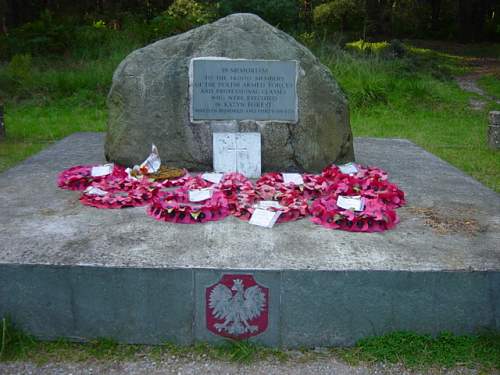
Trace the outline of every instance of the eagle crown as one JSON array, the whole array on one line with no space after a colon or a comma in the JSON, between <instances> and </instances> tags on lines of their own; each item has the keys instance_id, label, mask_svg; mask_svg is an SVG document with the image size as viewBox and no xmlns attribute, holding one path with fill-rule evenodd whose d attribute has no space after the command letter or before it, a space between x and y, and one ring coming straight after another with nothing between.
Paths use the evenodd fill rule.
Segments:
<instances>
[{"instance_id":1,"label":"eagle crown","mask_svg":"<svg viewBox=\"0 0 500 375\"><path fill-rule=\"evenodd\" d=\"M235 279L233 282L233 287L230 289L235 291L242 290L243 290L243 280L239 279Z\"/></svg>"}]
</instances>

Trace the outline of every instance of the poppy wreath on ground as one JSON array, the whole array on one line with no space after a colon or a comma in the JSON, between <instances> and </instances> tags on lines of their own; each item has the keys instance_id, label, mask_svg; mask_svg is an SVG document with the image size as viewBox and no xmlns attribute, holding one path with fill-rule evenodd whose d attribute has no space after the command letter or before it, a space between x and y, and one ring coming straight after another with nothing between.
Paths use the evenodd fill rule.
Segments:
<instances>
[{"instance_id":1,"label":"poppy wreath on ground","mask_svg":"<svg viewBox=\"0 0 500 375\"><path fill-rule=\"evenodd\" d=\"M336 179L336 182L331 182L325 190L324 195L336 198L340 195L352 196L359 195L368 199L373 199L377 198L389 208L393 209L401 207L405 204L404 192L399 189L396 185L386 180L382 180L378 177L360 178L356 176L345 176L340 179Z\"/></svg>"},{"instance_id":2,"label":"poppy wreath on ground","mask_svg":"<svg viewBox=\"0 0 500 375\"><path fill-rule=\"evenodd\" d=\"M296 220L304 217L308 215L308 204L306 199L298 192L294 190L289 190L283 193L283 192L278 191L274 193L269 191L270 185L261 185L261 188L266 186L266 190L261 194L258 189L253 189L247 188L241 189L235 211L232 214L242 220L248 221L252 215L256 206L261 201L267 201L272 200L277 202L282 208L269 207L268 210L275 211L282 211L276 223L282 223Z\"/></svg>"},{"instance_id":3,"label":"poppy wreath on ground","mask_svg":"<svg viewBox=\"0 0 500 375\"><path fill-rule=\"evenodd\" d=\"M270 200L275 199L282 193L290 191L295 190L300 193L304 192L303 185L298 186L292 183L286 184L284 183L283 174L275 172L270 172L261 176L256 182L256 189L261 198Z\"/></svg>"},{"instance_id":4,"label":"poppy wreath on ground","mask_svg":"<svg viewBox=\"0 0 500 375\"><path fill-rule=\"evenodd\" d=\"M98 183L94 182L91 186L105 192L105 194L95 194L88 192L83 192L80 201L85 205L100 208L114 209L121 208L143 206L149 204L152 200L159 187L158 185L147 180L137 180L116 178L114 179L106 179Z\"/></svg>"},{"instance_id":5,"label":"poppy wreath on ground","mask_svg":"<svg viewBox=\"0 0 500 375\"><path fill-rule=\"evenodd\" d=\"M324 193L328 186L328 181L323 175L305 174L301 175L304 182L304 185L296 185L292 183L285 184L281 173L270 172L263 175L257 180L256 184L257 190L261 196L266 199L276 199L282 194L294 191L306 199L315 199Z\"/></svg>"},{"instance_id":6,"label":"poppy wreath on ground","mask_svg":"<svg viewBox=\"0 0 500 375\"><path fill-rule=\"evenodd\" d=\"M200 203L194 203L189 201L189 189L181 188L174 191L168 192L160 191L153 200L147 211L149 215L160 221L188 224L192 224L201 223L209 221L217 221L223 219L229 215L229 210L227 202L222 192L215 190L210 198Z\"/></svg>"},{"instance_id":7,"label":"poppy wreath on ground","mask_svg":"<svg viewBox=\"0 0 500 375\"><path fill-rule=\"evenodd\" d=\"M302 176L304 183L304 197L307 199L315 199L324 194L327 189L329 185L328 181L323 175L307 174L303 174Z\"/></svg>"},{"instance_id":8,"label":"poppy wreath on ground","mask_svg":"<svg viewBox=\"0 0 500 375\"><path fill-rule=\"evenodd\" d=\"M214 183L206 180L201 177L201 175L197 175L195 176L191 176L186 179L181 186L181 189L189 190L198 189L202 189L214 186Z\"/></svg>"},{"instance_id":9,"label":"poppy wreath on ground","mask_svg":"<svg viewBox=\"0 0 500 375\"><path fill-rule=\"evenodd\" d=\"M253 185L251 181L241 173L232 172L224 175L223 178L217 186L217 189L223 193L228 202L228 206L231 213L235 213L237 208L239 196L244 192L248 192L253 191Z\"/></svg>"},{"instance_id":10,"label":"poppy wreath on ground","mask_svg":"<svg viewBox=\"0 0 500 375\"><path fill-rule=\"evenodd\" d=\"M359 173L351 175L341 173L339 168L335 166L330 166L323 170L322 175L328 182L327 187L324 191L324 195L336 198L340 195L360 195L365 198L372 199L378 198L391 209L398 208L405 204L404 192L398 188L396 184L390 183L386 172L378 168L358 166Z\"/></svg>"},{"instance_id":11,"label":"poppy wreath on ground","mask_svg":"<svg viewBox=\"0 0 500 375\"><path fill-rule=\"evenodd\" d=\"M389 207L378 198L362 198L364 202L364 210L358 212L342 208L337 206L337 198L332 196L318 198L314 201L309 209L312 216L311 221L327 228L344 230L354 232L379 232L394 228L399 221L398 217L395 211Z\"/></svg>"},{"instance_id":12,"label":"poppy wreath on ground","mask_svg":"<svg viewBox=\"0 0 500 375\"><path fill-rule=\"evenodd\" d=\"M387 180L381 180L381 177L373 176L363 180L362 185L361 195L367 198L372 199L377 198L381 200L388 208L395 209L401 207L406 203L405 199L405 195L403 191L398 188L396 184L391 183Z\"/></svg>"},{"instance_id":13,"label":"poppy wreath on ground","mask_svg":"<svg viewBox=\"0 0 500 375\"><path fill-rule=\"evenodd\" d=\"M149 204L148 213L158 220L181 223L197 223L220 220L231 214L243 220L249 220L260 201L276 201L281 207L267 207L268 211L282 211L277 223L296 220L312 214L311 221L328 228L359 232L377 232L393 228L399 221L395 209L405 205L405 194L396 185L388 181L388 176L386 172L378 168L357 165L358 172L353 174L342 173L336 165L326 167L320 175L302 174L304 185L285 184L281 173L266 173L254 184L241 173L227 173L217 185L203 179L200 175L192 176L186 172L182 177L156 182L146 176L139 179L128 178L124 168L115 165L112 173L106 176L94 177L90 175L94 165L81 165L62 171L58 177L58 187L71 190L85 190L88 186L98 190L83 191L80 201L86 205L101 208L118 208L142 206ZM339 195L346 196L362 196L365 208L360 212L344 209L336 205L337 199ZM212 197L199 203L189 202L189 190L209 188L213 189ZM178 189L171 191L173 187Z\"/></svg>"},{"instance_id":14,"label":"poppy wreath on ground","mask_svg":"<svg viewBox=\"0 0 500 375\"><path fill-rule=\"evenodd\" d=\"M334 182L335 180L344 178L347 176L351 176L356 177L362 179L362 178L377 177L381 180L387 180L388 176L387 172L379 168L370 166L364 166L357 164L356 165L357 170L358 168L358 172L351 175L349 174L342 173L339 167L335 165L331 165L324 168L321 174L322 176L331 182Z\"/></svg>"},{"instance_id":15,"label":"poppy wreath on ground","mask_svg":"<svg viewBox=\"0 0 500 375\"><path fill-rule=\"evenodd\" d=\"M125 178L127 175L124 168L118 165L114 165L112 174L105 176L96 177L91 175L92 168L99 165L93 164L95 165L81 165L72 167L61 172L58 176L57 184L59 188L76 191L84 190L94 182L99 182L111 178Z\"/></svg>"}]
</instances>

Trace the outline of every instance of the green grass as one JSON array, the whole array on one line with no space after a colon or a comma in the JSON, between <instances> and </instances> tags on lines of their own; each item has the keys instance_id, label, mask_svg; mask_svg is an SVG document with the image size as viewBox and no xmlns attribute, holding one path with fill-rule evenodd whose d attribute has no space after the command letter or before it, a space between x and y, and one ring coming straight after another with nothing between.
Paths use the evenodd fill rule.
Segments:
<instances>
[{"instance_id":1,"label":"green grass","mask_svg":"<svg viewBox=\"0 0 500 375\"><path fill-rule=\"evenodd\" d=\"M5 318L0 324L0 362L29 361L39 364L50 362L79 362L92 360L107 361L132 361L148 357L159 362L166 356L172 355L193 360L200 358L207 358L240 363L248 363L270 359L281 361L291 360L290 352L257 345L247 341L228 341L224 344L215 346L202 343L186 347L169 344L154 346L121 344L109 339L94 340L86 343L75 343L62 340L51 342L39 341L17 329ZM315 360L329 356L339 358L352 365L380 363L398 363L413 369L424 369L434 367L447 367L463 366L485 370L500 369L500 332L485 332L480 334L459 336L448 333L444 333L436 337L408 332L395 332L387 335L362 339L353 348L332 348L328 351L319 353L309 349L302 349L302 361Z\"/></svg>"},{"instance_id":2,"label":"green grass","mask_svg":"<svg viewBox=\"0 0 500 375\"><path fill-rule=\"evenodd\" d=\"M475 95L466 93L459 88L451 76L465 72L459 58L441 53L436 54L413 48L415 55L400 59L385 59L374 56L357 56L336 50L320 50L321 58L330 68L350 99L351 111L351 124L355 136L363 136L408 139L467 173L500 193L500 154L487 148L486 135L488 124L488 111L498 106L492 102L482 111L471 110L467 101Z\"/></svg>"},{"instance_id":3,"label":"green grass","mask_svg":"<svg viewBox=\"0 0 500 375\"><path fill-rule=\"evenodd\" d=\"M450 367L458 366L475 367L479 365L484 369L500 369L500 333L485 333L477 335L459 336L448 333L444 333L434 337L427 335L420 335L410 332L397 332L383 336L362 339L351 349L334 349L334 351L350 364L382 362L391 363L400 363L409 368Z\"/></svg>"},{"instance_id":4,"label":"green grass","mask_svg":"<svg viewBox=\"0 0 500 375\"><path fill-rule=\"evenodd\" d=\"M496 98L498 100L500 100L500 73L499 75L495 75L491 74L492 75L486 75L482 77L478 80L479 86L489 95ZM500 106L499 104L497 109L500 110Z\"/></svg>"},{"instance_id":5,"label":"green grass","mask_svg":"<svg viewBox=\"0 0 500 375\"><path fill-rule=\"evenodd\" d=\"M27 101L19 104L7 103L5 117L7 140L0 143L0 171L7 169L31 155L38 152L53 142L73 133L81 131L105 131L106 110L102 104L96 104L86 103L81 94L66 99L52 100L46 103L34 101Z\"/></svg>"}]
</instances>

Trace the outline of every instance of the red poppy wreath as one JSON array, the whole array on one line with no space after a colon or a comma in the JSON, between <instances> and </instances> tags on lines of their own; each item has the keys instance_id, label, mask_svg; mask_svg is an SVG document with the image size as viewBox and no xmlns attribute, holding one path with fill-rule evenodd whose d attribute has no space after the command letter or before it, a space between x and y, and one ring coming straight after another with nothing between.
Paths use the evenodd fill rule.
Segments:
<instances>
[{"instance_id":1,"label":"red poppy wreath","mask_svg":"<svg viewBox=\"0 0 500 375\"><path fill-rule=\"evenodd\" d=\"M170 192L160 191L153 200L147 211L149 215L160 221L188 224L202 223L209 221L217 221L222 219L229 215L229 210L227 202L222 192L214 190L210 198L199 203L194 203L189 200L189 189L181 188Z\"/></svg>"},{"instance_id":2,"label":"red poppy wreath","mask_svg":"<svg viewBox=\"0 0 500 375\"><path fill-rule=\"evenodd\" d=\"M143 206L151 202L159 186L155 183L145 179L138 180L130 179L117 179L108 179L98 183L94 183L83 192L80 201L85 205L100 208L106 208L110 209Z\"/></svg>"}]
</instances>

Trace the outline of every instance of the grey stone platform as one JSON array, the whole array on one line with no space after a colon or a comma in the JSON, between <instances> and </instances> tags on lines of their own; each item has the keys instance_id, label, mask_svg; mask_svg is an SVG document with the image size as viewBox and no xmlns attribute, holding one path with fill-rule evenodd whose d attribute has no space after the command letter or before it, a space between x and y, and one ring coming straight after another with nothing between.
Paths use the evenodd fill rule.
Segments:
<instances>
[{"instance_id":1,"label":"grey stone platform","mask_svg":"<svg viewBox=\"0 0 500 375\"><path fill-rule=\"evenodd\" d=\"M267 330L251 339L268 345L293 347L304 346L350 345L362 337L401 330L435 333L446 330L458 333L472 332L480 328L500 329L500 197L470 177L408 141L362 138L355 141L357 162L383 167L407 194L408 206L397 210L402 220L396 229L385 233L357 234L325 229L306 220L276 226L272 230L255 227L233 218L201 225L180 225L157 222L145 214L145 209L101 210L79 205L77 193L57 189L56 178L58 171L74 165L103 161L103 134L81 133L70 136L0 176L0 317L9 314L17 324L38 337L48 339L63 337L78 340L100 337L111 337L123 342L142 343L217 341L222 339L207 330L205 320L205 289L219 281L223 274L251 274L259 284L269 288L269 324ZM423 212L431 212L437 222L466 223L452 226L450 231L437 231Z\"/></svg>"}]
</instances>

